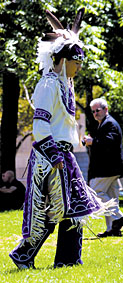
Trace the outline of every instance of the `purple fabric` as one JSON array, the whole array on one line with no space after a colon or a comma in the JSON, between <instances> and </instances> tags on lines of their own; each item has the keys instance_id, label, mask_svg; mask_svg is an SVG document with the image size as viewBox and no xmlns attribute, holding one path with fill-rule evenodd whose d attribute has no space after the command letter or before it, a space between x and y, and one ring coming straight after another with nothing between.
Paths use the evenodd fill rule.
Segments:
<instances>
[{"instance_id":1,"label":"purple fabric","mask_svg":"<svg viewBox=\"0 0 123 283\"><path fill-rule=\"evenodd\" d=\"M60 61L61 58L67 58L67 60L72 60L83 61L84 59L84 53L81 47L77 44L75 44L71 46L68 44L67 44L56 54L55 55L57 59L58 57Z\"/></svg>"},{"instance_id":2,"label":"purple fabric","mask_svg":"<svg viewBox=\"0 0 123 283\"><path fill-rule=\"evenodd\" d=\"M79 46L75 44L76 45L72 45L74 46L70 49L70 51L68 55L68 59L71 60L71 59L79 61L83 61L84 59L84 52Z\"/></svg>"},{"instance_id":3,"label":"purple fabric","mask_svg":"<svg viewBox=\"0 0 123 283\"><path fill-rule=\"evenodd\" d=\"M33 190L31 190L32 184L33 167L35 163L35 154L33 150L32 150L30 155L30 159L28 168L27 183L25 198L23 213L23 221L22 230L23 236L24 238L26 234L26 237L30 235L31 220L32 210L32 200Z\"/></svg>"},{"instance_id":4,"label":"purple fabric","mask_svg":"<svg viewBox=\"0 0 123 283\"><path fill-rule=\"evenodd\" d=\"M61 153L59 153L58 149L55 142L54 141L52 137L53 136L49 136L39 142L35 142L33 143L33 147L40 153L50 162L53 167L58 163L62 161L63 159L61 155Z\"/></svg>"},{"instance_id":5,"label":"purple fabric","mask_svg":"<svg viewBox=\"0 0 123 283\"><path fill-rule=\"evenodd\" d=\"M64 218L68 218L79 217L83 216L88 215L100 209L100 206L97 200L96 201L95 195L86 184L79 168L75 157L73 153L69 152L60 152L60 155L63 161L64 165L64 166L63 170L60 170L61 181L62 185L62 189L64 205ZM29 169L28 167L27 187L25 201L24 209L23 228L23 237L26 237L30 235L31 216L32 206L32 202L33 190L31 182L33 173L33 168L35 164L35 154L33 150L32 150L30 158ZM48 188L44 188L45 190ZM46 146L45 142L44 143Z\"/></svg>"},{"instance_id":6,"label":"purple fabric","mask_svg":"<svg viewBox=\"0 0 123 283\"><path fill-rule=\"evenodd\" d=\"M45 121L49 123L50 123L51 115L48 111L44 110L45 109L36 108L35 112L34 113L33 119L40 119Z\"/></svg>"},{"instance_id":7,"label":"purple fabric","mask_svg":"<svg viewBox=\"0 0 123 283\"><path fill-rule=\"evenodd\" d=\"M85 182L75 157L73 153L69 152L62 152L62 154L64 166L63 170L60 170L61 179L62 183L63 196L64 200L65 210L64 218L78 217L88 215L100 209L100 206L98 202L95 197L95 193L92 193L92 190L87 186L86 182Z\"/></svg>"}]
</instances>

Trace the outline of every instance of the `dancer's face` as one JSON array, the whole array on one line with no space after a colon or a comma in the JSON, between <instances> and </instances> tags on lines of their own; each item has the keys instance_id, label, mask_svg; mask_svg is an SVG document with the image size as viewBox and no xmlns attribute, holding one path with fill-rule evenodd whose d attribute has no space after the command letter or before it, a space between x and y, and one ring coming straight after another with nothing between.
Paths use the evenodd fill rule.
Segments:
<instances>
[{"instance_id":1,"label":"dancer's face","mask_svg":"<svg viewBox=\"0 0 123 283\"><path fill-rule=\"evenodd\" d=\"M81 68L82 66L82 62L75 60L69 60L71 61L66 60L66 73L67 77L71 77L71 78L75 77L78 72Z\"/></svg>"}]
</instances>

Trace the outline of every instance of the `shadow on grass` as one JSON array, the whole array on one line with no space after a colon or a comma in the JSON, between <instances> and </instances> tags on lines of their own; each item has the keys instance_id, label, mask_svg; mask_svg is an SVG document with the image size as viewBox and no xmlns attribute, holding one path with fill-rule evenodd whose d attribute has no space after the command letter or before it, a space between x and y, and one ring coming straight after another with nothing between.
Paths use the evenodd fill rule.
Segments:
<instances>
[{"instance_id":1,"label":"shadow on grass","mask_svg":"<svg viewBox=\"0 0 123 283\"><path fill-rule=\"evenodd\" d=\"M56 267L55 269L53 265L49 265L46 267L36 267L34 270L33 268L27 269L23 269L23 270L16 268L16 267L10 270L8 270L4 273L5 274L3 275L14 274L22 272L26 272L24 271L29 272L36 272L47 271L51 270L55 272L57 272L55 271L59 269L61 270L63 268L72 268L72 266L68 266ZM75 267L78 267L78 265L75 265Z\"/></svg>"},{"instance_id":2,"label":"shadow on grass","mask_svg":"<svg viewBox=\"0 0 123 283\"><path fill-rule=\"evenodd\" d=\"M102 242L103 242L101 237L101 239L99 238L95 238L97 237L93 238L95 237L90 237L86 238L83 238L83 240L98 240ZM123 237L123 231L120 232L122 233L121 236L109 236L110 238L114 237L112 238L118 238L116 237L120 238ZM105 237L103 239L107 238L109 237Z\"/></svg>"},{"instance_id":3,"label":"shadow on grass","mask_svg":"<svg viewBox=\"0 0 123 283\"><path fill-rule=\"evenodd\" d=\"M32 271L39 271L50 270L54 270L55 272L56 268L55 269L53 265L50 266L44 267L36 267L34 270L33 268L25 269L22 270L16 267L9 270L9 269L4 272L4 274L9 275L7 274L12 274L19 273L25 271L29 272Z\"/></svg>"},{"instance_id":4,"label":"shadow on grass","mask_svg":"<svg viewBox=\"0 0 123 283\"><path fill-rule=\"evenodd\" d=\"M100 238L96 237L85 237L87 238L83 238L83 240L98 240L102 242L102 240Z\"/></svg>"}]
</instances>

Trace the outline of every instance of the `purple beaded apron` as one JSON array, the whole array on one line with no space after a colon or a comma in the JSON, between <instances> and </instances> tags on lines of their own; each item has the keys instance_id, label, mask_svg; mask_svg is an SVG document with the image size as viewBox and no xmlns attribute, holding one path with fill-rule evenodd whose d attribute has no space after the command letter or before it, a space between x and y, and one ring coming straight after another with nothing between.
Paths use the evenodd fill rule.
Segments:
<instances>
[{"instance_id":1,"label":"purple beaded apron","mask_svg":"<svg viewBox=\"0 0 123 283\"><path fill-rule=\"evenodd\" d=\"M73 153L68 151L62 151L62 145L59 149L60 143L57 146L58 148L64 164L63 170L60 170L61 186L61 194L57 196L57 188L55 192L54 202L61 197L61 201L64 207L63 210L63 214L61 215L61 219L55 220L55 224L63 218L71 218L82 217L93 213L100 209L100 205L98 202L94 192L88 187L83 177L75 157ZM36 160L35 149L31 153L29 167L28 171L27 186L25 201L24 209L23 228L23 237L25 238L30 237L30 231L33 227L32 223L35 218L35 223L40 223L42 220L42 212L43 206L38 203L36 199L38 190L38 199L40 194L41 196L45 188L41 187L41 183L44 187L44 180L51 171L52 170L47 161L44 168L45 172L44 174L42 168L39 170L42 170L38 181L40 185L41 190L40 190L36 181L36 177L34 171L35 168L36 175L39 168L39 164L40 163L36 164ZM40 212L40 213L34 212L33 210L34 202ZM40 153L40 159L43 160L43 156L44 152L42 152L42 156ZM45 145L45 154L47 149ZM38 228L40 231L40 224ZM42 202L43 205L43 199ZM37 221L36 219L37 216Z\"/></svg>"}]
</instances>

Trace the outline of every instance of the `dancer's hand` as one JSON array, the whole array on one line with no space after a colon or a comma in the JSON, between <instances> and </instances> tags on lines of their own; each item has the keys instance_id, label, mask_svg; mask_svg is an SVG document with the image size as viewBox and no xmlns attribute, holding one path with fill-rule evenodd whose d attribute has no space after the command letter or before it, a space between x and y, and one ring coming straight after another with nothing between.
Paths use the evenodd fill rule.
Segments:
<instances>
[{"instance_id":1,"label":"dancer's hand","mask_svg":"<svg viewBox=\"0 0 123 283\"><path fill-rule=\"evenodd\" d=\"M62 170L63 168L63 162L62 161L60 162L54 166L54 168Z\"/></svg>"}]
</instances>

